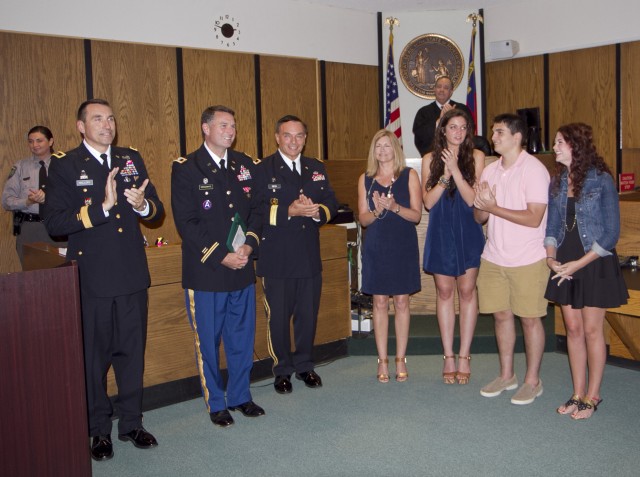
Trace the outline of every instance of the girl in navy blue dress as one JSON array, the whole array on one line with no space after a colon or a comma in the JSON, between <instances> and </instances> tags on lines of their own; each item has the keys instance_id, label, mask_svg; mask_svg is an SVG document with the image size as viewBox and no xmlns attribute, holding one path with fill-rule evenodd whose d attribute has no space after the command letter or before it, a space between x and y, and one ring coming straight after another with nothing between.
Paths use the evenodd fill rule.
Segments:
<instances>
[{"instance_id":1,"label":"girl in navy blue dress","mask_svg":"<svg viewBox=\"0 0 640 477\"><path fill-rule=\"evenodd\" d=\"M443 383L448 384L468 384L470 377L470 350L478 314L476 283L481 254L484 247L484 237L481 225L477 224L473 218L474 186L484 167L485 156L481 151L474 149L471 118L462 110L453 109L444 114L436 129L433 152L426 154L422 162L423 203L430 214L425 244L423 268L428 273L433 274L436 288L436 309L444 353L443 358ZM455 318L454 292L457 287L459 301L460 327L460 346L457 365L453 349Z\"/></svg>"},{"instance_id":2,"label":"girl in navy blue dress","mask_svg":"<svg viewBox=\"0 0 640 477\"><path fill-rule=\"evenodd\" d=\"M389 381L387 344L388 338L388 322L389 296L393 296L395 315L396 347L396 380L402 382L407 380L406 355L410 322L409 295L420 290L419 254L416 227L421 218L421 187L417 171L406 167L404 155L398 140L391 131L381 130L374 135L369 152L367 171L360 176L358 184L358 219L361 225L367 229L364 238L362 252L362 292L373 295L373 310L374 332L378 354L378 364L377 375L378 381L385 383Z\"/></svg>"}]
</instances>

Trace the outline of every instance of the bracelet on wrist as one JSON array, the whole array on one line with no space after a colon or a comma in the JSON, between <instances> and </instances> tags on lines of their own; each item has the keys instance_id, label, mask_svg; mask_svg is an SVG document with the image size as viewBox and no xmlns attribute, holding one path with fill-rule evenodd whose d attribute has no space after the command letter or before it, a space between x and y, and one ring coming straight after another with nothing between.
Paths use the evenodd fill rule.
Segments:
<instances>
[{"instance_id":1,"label":"bracelet on wrist","mask_svg":"<svg viewBox=\"0 0 640 477\"><path fill-rule=\"evenodd\" d=\"M439 185L446 189L449 188L451 180L450 179L446 179L444 175L443 175L439 178L438 182L438 186Z\"/></svg>"},{"instance_id":2,"label":"bracelet on wrist","mask_svg":"<svg viewBox=\"0 0 640 477\"><path fill-rule=\"evenodd\" d=\"M378 216L378 214L376 210L372 210L374 211L371 211L374 217L377 218Z\"/></svg>"},{"instance_id":3,"label":"bracelet on wrist","mask_svg":"<svg viewBox=\"0 0 640 477\"><path fill-rule=\"evenodd\" d=\"M400 207L398 204L397 207L395 211L396 214L399 214L400 212Z\"/></svg>"}]
</instances>

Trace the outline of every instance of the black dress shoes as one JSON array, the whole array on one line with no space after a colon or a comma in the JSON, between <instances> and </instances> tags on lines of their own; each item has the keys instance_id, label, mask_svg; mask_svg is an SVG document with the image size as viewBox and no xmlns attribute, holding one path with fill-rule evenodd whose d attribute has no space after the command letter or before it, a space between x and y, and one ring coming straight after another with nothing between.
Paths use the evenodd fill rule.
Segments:
<instances>
[{"instance_id":1,"label":"black dress shoes","mask_svg":"<svg viewBox=\"0 0 640 477\"><path fill-rule=\"evenodd\" d=\"M91 456L94 460L99 461L107 460L113 458L113 448L111 439L110 435L105 435L101 436L94 436L92 440L91 451Z\"/></svg>"},{"instance_id":2,"label":"black dress shoes","mask_svg":"<svg viewBox=\"0 0 640 477\"><path fill-rule=\"evenodd\" d=\"M296 378L303 381L307 387L312 388L322 387L322 381L320 377L316 372L312 370L312 371L300 373L296 373Z\"/></svg>"},{"instance_id":3,"label":"black dress shoes","mask_svg":"<svg viewBox=\"0 0 640 477\"><path fill-rule=\"evenodd\" d=\"M274 385L275 391L280 394L287 394L292 392L292 385L290 379L290 375L279 375L275 377Z\"/></svg>"},{"instance_id":4,"label":"black dress shoes","mask_svg":"<svg viewBox=\"0 0 640 477\"><path fill-rule=\"evenodd\" d=\"M264 409L259 406L252 401L249 401L244 403L237 406L229 406L228 409L232 411L235 411L239 410L244 416L249 417L258 417L264 415L265 413Z\"/></svg>"},{"instance_id":5,"label":"black dress shoes","mask_svg":"<svg viewBox=\"0 0 640 477\"><path fill-rule=\"evenodd\" d=\"M154 436L142 427L140 427L129 432L125 434L119 434L118 436L119 440L124 441L131 441L135 447L142 449L147 449L158 446L158 443Z\"/></svg>"},{"instance_id":6,"label":"black dress shoes","mask_svg":"<svg viewBox=\"0 0 640 477\"><path fill-rule=\"evenodd\" d=\"M234 424L234 420L227 409L210 413L210 418L213 423L218 426L225 428L230 426Z\"/></svg>"}]
</instances>

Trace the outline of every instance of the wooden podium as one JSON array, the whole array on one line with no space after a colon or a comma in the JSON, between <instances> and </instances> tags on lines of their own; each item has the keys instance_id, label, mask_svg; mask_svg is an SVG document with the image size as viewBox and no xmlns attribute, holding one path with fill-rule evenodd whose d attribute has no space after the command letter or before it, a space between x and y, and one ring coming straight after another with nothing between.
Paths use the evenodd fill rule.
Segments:
<instances>
[{"instance_id":1,"label":"wooden podium","mask_svg":"<svg viewBox=\"0 0 640 477\"><path fill-rule=\"evenodd\" d=\"M77 266L73 262L57 268L38 270L0 275L0 335L2 339L0 352L0 474L7 476L43 476L78 477L91 475L84 372L81 316Z\"/></svg>"}]
</instances>

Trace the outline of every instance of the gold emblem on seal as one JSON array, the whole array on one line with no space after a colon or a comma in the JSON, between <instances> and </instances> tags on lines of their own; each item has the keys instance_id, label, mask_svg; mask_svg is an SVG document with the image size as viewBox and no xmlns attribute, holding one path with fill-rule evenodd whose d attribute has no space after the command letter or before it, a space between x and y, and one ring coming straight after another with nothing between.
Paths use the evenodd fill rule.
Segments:
<instances>
[{"instance_id":1,"label":"gold emblem on seal","mask_svg":"<svg viewBox=\"0 0 640 477\"><path fill-rule=\"evenodd\" d=\"M404 84L410 92L417 96L428 99L435 99L434 87L437 79L444 75L451 78L455 90L462 81L465 69L464 59L461 51L457 44L445 36L437 34L426 34L415 38L407 44L400 55L399 66L400 75Z\"/></svg>"}]
</instances>

